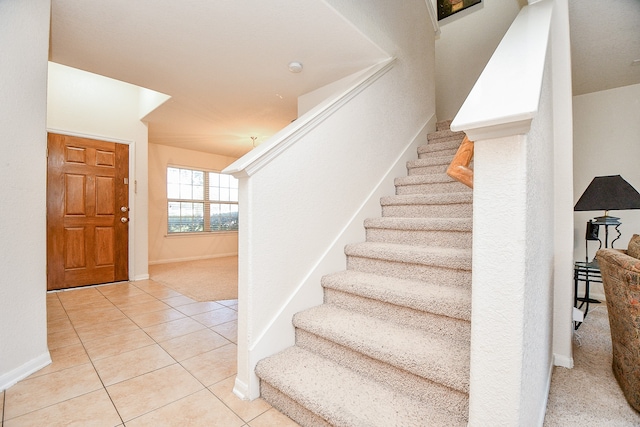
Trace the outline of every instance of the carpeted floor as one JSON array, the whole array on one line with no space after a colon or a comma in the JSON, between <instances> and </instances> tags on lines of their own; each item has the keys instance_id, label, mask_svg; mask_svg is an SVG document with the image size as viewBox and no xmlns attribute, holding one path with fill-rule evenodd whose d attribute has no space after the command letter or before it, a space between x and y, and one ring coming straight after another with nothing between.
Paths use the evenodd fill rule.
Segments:
<instances>
[{"instance_id":1,"label":"carpeted floor","mask_svg":"<svg viewBox=\"0 0 640 427\"><path fill-rule=\"evenodd\" d=\"M238 277L238 258L235 256L173 263L150 265L149 270L150 278L167 286L197 301L213 301L237 299Z\"/></svg>"},{"instance_id":2,"label":"carpeted floor","mask_svg":"<svg viewBox=\"0 0 640 427\"><path fill-rule=\"evenodd\" d=\"M618 427L629 426L640 426L640 415L627 402L612 373L611 341L606 304L600 304L588 314L585 321L574 335L574 369L569 369L558 367L554 369L544 426Z\"/></svg>"}]
</instances>

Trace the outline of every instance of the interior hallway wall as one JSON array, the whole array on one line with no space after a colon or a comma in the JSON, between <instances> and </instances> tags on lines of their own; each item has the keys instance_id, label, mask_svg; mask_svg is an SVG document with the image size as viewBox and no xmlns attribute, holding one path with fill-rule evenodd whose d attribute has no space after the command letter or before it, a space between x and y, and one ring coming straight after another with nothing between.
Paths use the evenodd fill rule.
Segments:
<instances>
[{"instance_id":1,"label":"interior hallway wall","mask_svg":"<svg viewBox=\"0 0 640 427\"><path fill-rule=\"evenodd\" d=\"M32 0L28 1L0 1L0 87L0 173L2 201L0 205L0 233L3 243L0 247L0 386L1 391L51 362L47 347L46 304L46 94L50 11L50 0Z\"/></svg>"}]
</instances>

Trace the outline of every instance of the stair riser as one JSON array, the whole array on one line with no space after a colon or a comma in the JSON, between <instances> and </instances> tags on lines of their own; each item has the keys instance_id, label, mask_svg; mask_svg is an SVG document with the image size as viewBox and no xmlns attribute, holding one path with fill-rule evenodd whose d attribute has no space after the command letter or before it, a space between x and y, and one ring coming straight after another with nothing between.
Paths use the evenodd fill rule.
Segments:
<instances>
[{"instance_id":1,"label":"stair riser","mask_svg":"<svg viewBox=\"0 0 640 427\"><path fill-rule=\"evenodd\" d=\"M458 408L454 410L466 409L468 402L468 384L456 384L451 388L442 382L454 383L453 378L438 378L436 373L429 371L428 374L434 374L435 380L421 376L372 358L313 333L296 327L296 345L336 362L364 376L375 380L402 393L421 400L426 403L434 401L445 401Z\"/></svg>"},{"instance_id":2,"label":"stair riser","mask_svg":"<svg viewBox=\"0 0 640 427\"><path fill-rule=\"evenodd\" d=\"M436 131L450 130L450 127L452 120L444 120L446 121L437 122L436 125Z\"/></svg>"},{"instance_id":3,"label":"stair riser","mask_svg":"<svg viewBox=\"0 0 640 427\"><path fill-rule=\"evenodd\" d=\"M428 282L432 281L436 276L440 284L451 286L466 287L470 286L471 280L471 271L445 268L436 266L415 264L410 264L399 262L352 256L347 256L347 269L355 270L364 272L405 279L416 280L422 280Z\"/></svg>"},{"instance_id":4,"label":"stair riser","mask_svg":"<svg viewBox=\"0 0 640 427\"><path fill-rule=\"evenodd\" d=\"M456 181L450 181L448 182L442 182L406 185L396 185L396 195L419 194L448 193L468 191L468 187L461 183Z\"/></svg>"},{"instance_id":5,"label":"stair riser","mask_svg":"<svg viewBox=\"0 0 640 427\"><path fill-rule=\"evenodd\" d=\"M397 305L330 288L324 288L324 301L328 304L333 304L341 308L384 319L413 328L417 328L432 332L440 336L446 336L456 340L463 339L470 339L470 304L466 306L435 302L429 307L425 307L423 311ZM432 312L426 311L431 308Z\"/></svg>"},{"instance_id":6,"label":"stair riser","mask_svg":"<svg viewBox=\"0 0 640 427\"><path fill-rule=\"evenodd\" d=\"M431 217L442 218L446 217L451 218L468 218L472 217L473 209L472 204L466 203L459 204L433 205L418 205L414 204L408 205L386 205L382 207L382 217L395 217L414 218Z\"/></svg>"},{"instance_id":7,"label":"stair riser","mask_svg":"<svg viewBox=\"0 0 640 427\"><path fill-rule=\"evenodd\" d=\"M279 411L298 423L299 424L306 427L333 427L330 423L326 422L323 418L310 411L264 380L260 380L260 385L261 397Z\"/></svg>"},{"instance_id":8,"label":"stair riser","mask_svg":"<svg viewBox=\"0 0 640 427\"><path fill-rule=\"evenodd\" d=\"M422 175L436 173L446 173L447 167L448 169L449 164L444 165L434 165L418 167L411 167L407 168L409 176L418 175Z\"/></svg>"},{"instance_id":9,"label":"stair riser","mask_svg":"<svg viewBox=\"0 0 640 427\"><path fill-rule=\"evenodd\" d=\"M457 152L458 148L451 148L447 149L443 149L439 151L431 151L420 153L418 154L418 158L421 159L425 159L430 157L431 156L454 156Z\"/></svg>"},{"instance_id":10,"label":"stair riser","mask_svg":"<svg viewBox=\"0 0 640 427\"><path fill-rule=\"evenodd\" d=\"M427 139L430 142L445 139L456 139L462 141L465 135L464 132L455 132L449 129L443 130L433 133L428 134Z\"/></svg>"},{"instance_id":11,"label":"stair riser","mask_svg":"<svg viewBox=\"0 0 640 427\"><path fill-rule=\"evenodd\" d=\"M371 228L366 228L366 241L374 242L397 243L418 246L453 247L454 248L471 248L472 242L472 233L468 232L429 230L402 230Z\"/></svg>"}]
</instances>

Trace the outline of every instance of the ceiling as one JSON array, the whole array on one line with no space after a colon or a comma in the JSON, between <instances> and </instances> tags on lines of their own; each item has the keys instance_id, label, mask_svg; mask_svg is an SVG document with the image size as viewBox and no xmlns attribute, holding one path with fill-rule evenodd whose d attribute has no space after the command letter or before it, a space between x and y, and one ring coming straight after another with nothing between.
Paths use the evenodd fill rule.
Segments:
<instances>
[{"instance_id":1,"label":"ceiling","mask_svg":"<svg viewBox=\"0 0 640 427\"><path fill-rule=\"evenodd\" d=\"M252 136L260 143L297 118L297 97L375 64L388 56L322 0L135 0L88 1L84 0L52 0L50 60L58 63L130 83L170 95L171 99L148 116L150 142L175 146L238 158L253 148ZM634 65L634 60L640 59L640 0L569 0L572 48L573 92L577 95L640 83L640 61ZM294 60L303 64L303 72L291 73L287 65Z\"/></svg>"},{"instance_id":2,"label":"ceiling","mask_svg":"<svg viewBox=\"0 0 640 427\"><path fill-rule=\"evenodd\" d=\"M279 0L135 0L88 1L84 0L52 0L50 55L51 61L154 90L172 96L169 101L147 116L150 142L215 153L238 158L253 148L252 136L258 144L297 118L297 97L375 64L388 56L323 1ZM298 61L304 65L301 73L290 73L288 63Z\"/></svg>"}]
</instances>

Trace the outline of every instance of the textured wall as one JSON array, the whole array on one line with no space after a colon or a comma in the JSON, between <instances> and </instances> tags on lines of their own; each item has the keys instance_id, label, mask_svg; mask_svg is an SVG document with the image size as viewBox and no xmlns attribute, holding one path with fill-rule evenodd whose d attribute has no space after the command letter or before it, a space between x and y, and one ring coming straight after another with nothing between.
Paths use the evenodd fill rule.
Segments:
<instances>
[{"instance_id":1,"label":"textured wall","mask_svg":"<svg viewBox=\"0 0 640 427\"><path fill-rule=\"evenodd\" d=\"M0 233L3 242L0 246L0 347L0 391L50 362L47 346L46 315L46 95L50 0L34 0L29 2L11 1L0 1L0 49L2 56L0 64L0 172L2 201L0 205Z\"/></svg>"}]
</instances>

